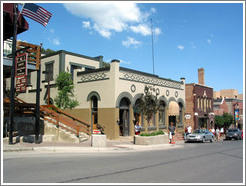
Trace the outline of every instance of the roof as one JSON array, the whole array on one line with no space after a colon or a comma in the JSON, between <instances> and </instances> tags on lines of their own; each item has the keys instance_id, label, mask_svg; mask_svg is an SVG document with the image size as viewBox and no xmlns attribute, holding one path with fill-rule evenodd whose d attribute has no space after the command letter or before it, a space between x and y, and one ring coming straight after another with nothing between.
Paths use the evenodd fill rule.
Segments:
<instances>
[{"instance_id":1,"label":"roof","mask_svg":"<svg viewBox=\"0 0 246 186\"><path fill-rule=\"evenodd\" d=\"M212 89L214 88L204 85L195 83L187 83L189 84L184 84L187 85L199 86Z\"/></svg>"},{"instance_id":2,"label":"roof","mask_svg":"<svg viewBox=\"0 0 246 186\"><path fill-rule=\"evenodd\" d=\"M11 39L9 38L13 37L13 17L14 3L3 3L3 23L4 40ZM17 22L17 34L19 34L29 29L29 25L28 23L23 16L24 15L20 15ZM19 11L18 9L18 13L20 13Z\"/></svg>"}]
</instances>

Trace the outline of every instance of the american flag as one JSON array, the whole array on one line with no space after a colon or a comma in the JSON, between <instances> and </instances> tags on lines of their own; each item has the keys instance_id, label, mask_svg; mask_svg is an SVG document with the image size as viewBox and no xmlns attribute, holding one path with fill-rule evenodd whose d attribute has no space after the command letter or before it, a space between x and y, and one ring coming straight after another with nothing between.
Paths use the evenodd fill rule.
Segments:
<instances>
[{"instance_id":1,"label":"american flag","mask_svg":"<svg viewBox=\"0 0 246 186\"><path fill-rule=\"evenodd\" d=\"M43 8L33 3L25 3L22 9L22 12L21 12L23 15L28 17L41 24L46 27L47 23L48 24L50 17L51 19L52 14Z\"/></svg>"}]
</instances>

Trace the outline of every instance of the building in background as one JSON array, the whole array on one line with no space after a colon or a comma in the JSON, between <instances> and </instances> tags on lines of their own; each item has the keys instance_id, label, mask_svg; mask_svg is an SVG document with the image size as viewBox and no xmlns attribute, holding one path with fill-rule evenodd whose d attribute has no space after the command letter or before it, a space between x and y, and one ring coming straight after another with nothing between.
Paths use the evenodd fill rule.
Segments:
<instances>
[{"instance_id":1,"label":"building in background","mask_svg":"<svg viewBox=\"0 0 246 186\"><path fill-rule=\"evenodd\" d=\"M235 89L225 89L218 91L214 91L213 95L214 99L214 111L215 115L223 115L223 113L227 113L231 114L234 118L234 120L235 126L241 129L243 129L243 94L238 94L238 91ZM237 117L234 115L238 113L238 117Z\"/></svg>"},{"instance_id":2,"label":"building in background","mask_svg":"<svg viewBox=\"0 0 246 186\"><path fill-rule=\"evenodd\" d=\"M214 126L214 122L213 101L213 88L209 87L205 85L205 78L204 69L199 67L198 72L198 84L194 83L186 84L185 87L185 95L186 105L185 120L186 126L191 125L193 129L200 128L210 128Z\"/></svg>"}]
</instances>

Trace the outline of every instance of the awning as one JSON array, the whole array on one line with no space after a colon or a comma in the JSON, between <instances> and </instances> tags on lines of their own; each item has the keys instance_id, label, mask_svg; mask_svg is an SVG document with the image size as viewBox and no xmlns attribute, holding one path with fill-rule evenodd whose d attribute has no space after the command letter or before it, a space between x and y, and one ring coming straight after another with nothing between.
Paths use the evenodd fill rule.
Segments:
<instances>
[{"instance_id":1,"label":"awning","mask_svg":"<svg viewBox=\"0 0 246 186\"><path fill-rule=\"evenodd\" d=\"M3 22L4 40L8 39L12 37L13 37L13 13L14 3L3 3ZM29 29L29 25L28 23L22 15L20 15L17 22L17 34L19 34ZM20 12L18 10L18 16Z\"/></svg>"},{"instance_id":2,"label":"awning","mask_svg":"<svg viewBox=\"0 0 246 186\"><path fill-rule=\"evenodd\" d=\"M171 103L170 101L169 108L169 116L178 116L179 114L179 107L178 103L177 103L173 101Z\"/></svg>"}]
</instances>

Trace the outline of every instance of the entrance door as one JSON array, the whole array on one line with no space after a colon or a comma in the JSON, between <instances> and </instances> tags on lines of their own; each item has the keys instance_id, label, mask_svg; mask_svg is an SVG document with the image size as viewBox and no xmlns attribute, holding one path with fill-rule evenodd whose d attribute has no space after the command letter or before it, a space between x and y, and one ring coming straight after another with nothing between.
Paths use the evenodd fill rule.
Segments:
<instances>
[{"instance_id":1,"label":"entrance door","mask_svg":"<svg viewBox=\"0 0 246 186\"><path fill-rule=\"evenodd\" d=\"M120 135L123 136L129 136L130 129L129 128L129 108L130 102L127 98L123 98L120 103L119 111L120 111L119 115L120 121L119 130L120 128Z\"/></svg>"},{"instance_id":2,"label":"entrance door","mask_svg":"<svg viewBox=\"0 0 246 186\"><path fill-rule=\"evenodd\" d=\"M129 134L129 111L128 110L124 110L123 113L123 134L124 136L128 136Z\"/></svg>"}]
</instances>

